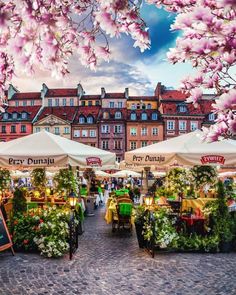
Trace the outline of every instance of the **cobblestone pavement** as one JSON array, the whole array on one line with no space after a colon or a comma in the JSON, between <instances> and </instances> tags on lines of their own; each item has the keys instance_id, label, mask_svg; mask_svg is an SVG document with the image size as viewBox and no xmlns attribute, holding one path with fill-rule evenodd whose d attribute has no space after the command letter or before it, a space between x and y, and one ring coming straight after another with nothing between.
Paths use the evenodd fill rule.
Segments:
<instances>
[{"instance_id":1,"label":"cobblestone pavement","mask_svg":"<svg viewBox=\"0 0 236 295\"><path fill-rule=\"evenodd\" d=\"M156 254L154 260L144 251L139 249L134 231L132 236L112 234L111 225L107 225L103 219L104 211L99 209L94 217L87 217L86 222L86 232L80 237L79 248L73 260L69 261L67 256L61 259L47 259L35 254L26 254L19 253L13 258L9 252L0 252L0 295L33 294L53 294L116 295L206 295L219 295L223 294L236 295L236 253L226 254Z\"/></svg>"}]
</instances>

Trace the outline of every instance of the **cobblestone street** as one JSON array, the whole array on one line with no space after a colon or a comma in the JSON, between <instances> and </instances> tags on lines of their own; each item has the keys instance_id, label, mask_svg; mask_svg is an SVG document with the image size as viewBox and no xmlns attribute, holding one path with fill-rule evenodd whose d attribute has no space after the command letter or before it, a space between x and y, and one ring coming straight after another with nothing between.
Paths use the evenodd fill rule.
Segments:
<instances>
[{"instance_id":1,"label":"cobblestone street","mask_svg":"<svg viewBox=\"0 0 236 295\"><path fill-rule=\"evenodd\" d=\"M112 234L110 225L106 225L104 218L104 209L100 209L95 212L96 216L86 218L86 231L80 238L78 251L71 262L67 256L62 259L47 259L34 254L17 253L15 257L11 256L10 252L0 252L0 295L21 294L54 294L115 295L165 295L169 294L174 295L218 295L223 294L236 295L236 253L226 254L156 254L154 260L144 251L138 248L135 232L131 236Z\"/></svg>"}]
</instances>

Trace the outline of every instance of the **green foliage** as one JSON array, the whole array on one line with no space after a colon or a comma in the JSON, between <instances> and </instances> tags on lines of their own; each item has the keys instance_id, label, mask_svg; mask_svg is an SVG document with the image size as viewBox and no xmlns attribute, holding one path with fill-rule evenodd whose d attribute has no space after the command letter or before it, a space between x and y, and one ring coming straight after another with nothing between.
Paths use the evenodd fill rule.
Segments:
<instances>
[{"instance_id":1,"label":"green foliage","mask_svg":"<svg viewBox=\"0 0 236 295\"><path fill-rule=\"evenodd\" d=\"M6 189L10 187L11 179L11 178L9 170L5 169L0 169L0 190Z\"/></svg>"},{"instance_id":2,"label":"green foliage","mask_svg":"<svg viewBox=\"0 0 236 295\"><path fill-rule=\"evenodd\" d=\"M13 216L16 215L20 214L24 212L26 212L27 208L26 200L25 198L24 191L22 189L16 188L14 192L12 201L13 207Z\"/></svg>"},{"instance_id":3,"label":"green foliage","mask_svg":"<svg viewBox=\"0 0 236 295\"><path fill-rule=\"evenodd\" d=\"M188 236L181 234L180 233L178 239L177 244L177 248L182 251L192 251L211 252L215 252L219 251L219 239L218 235L205 236L205 237L195 234Z\"/></svg>"},{"instance_id":4,"label":"green foliage","mask_svg":"<svg viewBox=\"0 0 236 295\"><path fill-rule=\"evenodd\" d=\"M204 186L204 185L209 184L213 185L216 183L217 179L217 173L215 168L211 166L207 166L195 165L190 171L191 182L197 190L198 190Z\"/></svg>"},{"instance_id":5,"label":"green foliage","mask_svg":"<svg viewBox=\"0 0 236 295\"><path fill-rule=\"evenodd\" d=\"M189 183L188 178L188 173L186 169L182 168L174 168L169 171L166 177L166 187L167 191L171 194L174 194L183 193L186 189Z\"/></svg>"},{"instance_id":6,"label":"green foliage","mask_svg":"<svg viewBox=\"0 0 236 295\"><path fill-rule=\"evenodd\" d=\"M135 223L143 224L145 219L144 220L146 213L146 211L144 206L138 206L138 207L134 209Z\"/></svg>"},{"instance_id":7,"label":"green foliage","mask_svg":"<svg viewBox=\"0 0 236 295\"><path fill-rule=\"evenodd\" d=\"M60 169L58 173L55 175L53 179L56 184L56 190L61 191L59 192L66 191L68 195L71 191L77 192L78 186L76 178L72 170L70 169Z\"/></svg>"},{"instance_id":8,"label":"green foliage","mask_svg":"<svg viewBox=\"0 0 236 295\"><path fill-rule=\"evenodd\" d=\"M46 173L45 168L34 168L31 173L31 177L32 185L37 189L40 191L46 190L45 189L47 182Z\"/></svg>"}]
</instances>

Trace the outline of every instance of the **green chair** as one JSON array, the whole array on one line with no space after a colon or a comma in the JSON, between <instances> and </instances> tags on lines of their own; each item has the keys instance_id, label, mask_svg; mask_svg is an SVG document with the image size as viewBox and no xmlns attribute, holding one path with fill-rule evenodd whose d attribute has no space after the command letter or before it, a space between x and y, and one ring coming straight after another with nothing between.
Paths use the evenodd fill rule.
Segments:
<instances>
[{"instance_id":1,"label":"green chair","mask_svg":"<svg viewBox=\"0 0 236 295\"><path fill-rule=\"evenodd\" d=\"M131 233L132 229L131 217L132 215L132 203L119 203L116 208L117 208L118 224L118 229L119 231L121 226L124 229L128 229Z\"/></svg>"}]
</instances>

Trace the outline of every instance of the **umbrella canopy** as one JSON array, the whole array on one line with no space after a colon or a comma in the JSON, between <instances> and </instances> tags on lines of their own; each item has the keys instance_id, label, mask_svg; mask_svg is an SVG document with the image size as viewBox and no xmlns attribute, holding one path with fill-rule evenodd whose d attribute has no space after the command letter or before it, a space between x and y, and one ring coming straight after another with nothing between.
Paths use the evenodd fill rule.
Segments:
<instances>
[{"instance_id":1,"label":"umbrella canopy","mask_svg":"<svg viewBox=\"0 0 236 295\"><path fill-rule=\"evenodd\" d=\"M115 165L115 161L116 157L114 153L106 151L80 143L61 137L45 131L41 131L21 138L10 141L0 145L0 166L9 168L24 167L50 167L55 166L59 167L67 165L85 167L91 167L111 165Z\"/></svg>"},{"instance_id":2,"label":"umbrella canopy","mask_svg":"<svg viewBox=\"0 0 236 295\"><path fill-rule=\"evenodd\" d=\"M111 177L111 174L105 172L101 170L97 170L96 172L95 170L95 175L98 177L104 178L109 177Z\"/></svg>"},{"instance_id":3,"label":"umbrella canopy","mask_svg":"<svg viewBox=\"0 0 236 295\"><path fill-rule=\"evenodd\" d=\"M154 177L162 177L166 175L166 172L158 171L153 171L152 173Z\"/></svg>"},{"instance_id":4,"label":"umbrella canopy","mask_svg":"<svg viewBox=\"0 0 236 295\"><path fill-rule=\"evenodd\" d=\"M161 142L145 147L130 151L125 153L125 162L130 163L147 166L154 165L169 165L175 162L179 164L192 166L193 165L215 165L236 166L236 140L223 140L218 142L208 143L202 141L201 138L203 134L201 130L196 130L196 131L186 134Z\"/></svg>"},{"instance_id":5,"label":"umbrella canopy","mask_svg":"<svg viewBox=\"0 0 236 295\"><path fill-rule=\"evenodd\" d=\"M141 174L133 171L127 170L121 170L123 171L119 171L111 175L113 177L118 177L125 178L130 176L135 177L141 177Z\"/></svg>"}]
</instances>

